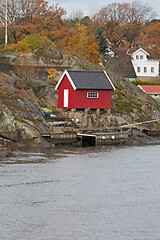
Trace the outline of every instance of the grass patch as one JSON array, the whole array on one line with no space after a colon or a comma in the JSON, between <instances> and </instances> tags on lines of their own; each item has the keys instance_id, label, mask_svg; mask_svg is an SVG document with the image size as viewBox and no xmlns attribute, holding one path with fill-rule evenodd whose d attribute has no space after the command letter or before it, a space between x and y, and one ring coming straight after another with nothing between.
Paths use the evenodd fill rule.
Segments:
<instances>
[{"instance_id":1,"label":"grass patch","mask_svg":"<svg viewBox=\"0 0 160 240\"><path fill-rule=\"evenodd\" d=\"M126 96L126 93L121 90L117 88L116 88L114 92L113 93L113 94L117 94L121 95Z\"/></svg>"},{"instance_id":2,"label":"grass patch","mask_svg":"<svg viewBox=\"0 0 160 240\"><path fill-rule=\"evenodd\" d=\"M136 80L131 82L137 86L140 85L160 85L160 80L155 81L157 80L154 81L148 80Z\"/></svg>"}]
</instances>

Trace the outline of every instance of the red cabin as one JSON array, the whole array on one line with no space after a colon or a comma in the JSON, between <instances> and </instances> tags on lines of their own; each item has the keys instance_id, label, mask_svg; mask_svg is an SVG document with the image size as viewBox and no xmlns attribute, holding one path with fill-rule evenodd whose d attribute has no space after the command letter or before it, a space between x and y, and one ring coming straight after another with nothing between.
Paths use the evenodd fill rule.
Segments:
<instances>
[{"instance_id":1,"label":"red cabin","mask_svg":"<svg viewBox=\"0 0 160 240\"><path fill-rule=\"evenodd\" d=\"M62 76L57 84L55 88L57 90L58 88L58 107L60 108L64 108L73 109L71 108L82 109L86 108L95 109L110 109L111 107L111 91L115 89L109 77L105 71L73 71L69 70L69 71L65 70Z\"/></svg>"}]
</instances>

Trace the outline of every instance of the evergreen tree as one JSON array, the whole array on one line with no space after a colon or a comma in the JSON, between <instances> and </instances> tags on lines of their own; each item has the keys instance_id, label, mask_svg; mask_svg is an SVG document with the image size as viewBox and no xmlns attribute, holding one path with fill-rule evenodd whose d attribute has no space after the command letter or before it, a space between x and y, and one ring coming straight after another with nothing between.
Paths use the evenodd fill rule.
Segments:
<instances>
[{"instance_id":1,"label":"evergreen tree","mask_svg":"<svg viewBox=\"0 0 160 240\"><path fill-rule=\"evenodd\" d=\"M97 37L97 41L99 45L99 53L103 55L104 57L108 51L108 44L106 39L104 35L103 36L103 32L102 28L98 27L96 30L96 34L95 34Z\"/></svg>"}]
</instances>

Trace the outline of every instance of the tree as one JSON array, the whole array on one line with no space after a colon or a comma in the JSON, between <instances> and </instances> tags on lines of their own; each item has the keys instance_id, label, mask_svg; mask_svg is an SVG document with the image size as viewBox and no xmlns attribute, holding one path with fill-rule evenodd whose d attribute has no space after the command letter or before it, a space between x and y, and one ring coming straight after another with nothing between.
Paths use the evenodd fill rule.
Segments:
<instances>
[{"instance_id":1,"label":"tree","mask_svg":"<svg viewBox=\"0 0 160 240\"><path fill-rule=\"evenodd\" d=\"M96 31L97 41L99 46L99 50L98 50L100 54L102 54L104 57L108 50L108 44L106 38L104 37L102 27L101 29L100 27L96 29Z\"/></svg>"},{"instance_id":2,"label":"tree","mask_svg":"<svg viewBox=\"0 0 160 240\"><path fill-rule=\"evenodd\" d=\"M57 40L58 38L62 38L62 36L65 31L65 21L61 18L66 12L60 6L59 8L57 4L50 6L48 4L45 0L8 0L8 32L9 38L11 42L16 42L21 39L30 34L37 33L41 35L45 35L53 40ZM0 0L0 19L3 24L5 24L5 6L6 0Z\"/></svg>"},{"instance_id":3,"label":"tree","mask_svg":"<svg viewBox=\"0 0 160 240\"><path fill-rule=\"evenodd\" d=\"M82 20L80 19L82 19L84 14L82 10L77 10L79 11L72 11L69 16L67 20L67 24L68 28L72 28L73 27L80 21Z\"/></svg>"},{"instance_id":4,"label":"tree","mask_svg":"<svg viewBox=\"0 0 160 240\"><path fill-rule=\"evenodd\" d=\"M99 47L97 41L96 43L96 39L94 35L89 35L88 37L87 35L86 43L86 47L83 54L84 57L91 62L95 63L93 64L98 64L100 63L102 59L102 55L99 52Z\"/></svg>"},{"instance_id":5,"label":"tree","mask_svg":"<svg viewBox=\"0 0 160 240\"><path fill-rule=\"evenodd\" d=\"M91 22L91 20L89 16L87 16L83 17L80 21L80 23L88 27L89 29Z\"/></svg>"},{"instance_id":6,"label":"tree","mask_svg":"<svg viewBox=\"0 0 160 240\"><path fill-rule=\"evenodd\" d=\"M3 50L3 52L33 52L33 53L38 50L42 49L46 49L48 47L55 47L55 44L50 40L47 37L38 35L39 34L32 34L27 36L23 39L22 40L17 42L17 44L13 44L5 46Z\"/></svg>"},{"instance_id":7,"label":"tree","mask_svg":"<svg viewBox=\"0 0 160 240\"><path fill-rule=\"evenodd\" d=\"M113 21L117 23L118 24L123 24L129 22L138 21L145 22L149 20L153 17L154 13L153 14L152 10L147 4L143 5L141 4L137 1L133 1L131 4L127 3L115 3L109 4L105 7L100 10L99 13L95 14L94 19L98 19L101 22L105 23L109 21Z\"/></svg>"},{"instance_id":8,"label":"tree","mask_svg":"<svg viewBox=\"0 0 160 240\"><path fill-rule=\"evenodd\" d=\"M115 3L109 4L105 7L101 9L98 13L94 15L93 20L94 24L92 24L93 27L95 25L96 28L100 26L103 30L104 36L108 39L109 39L113 46L117 47L122 40L123 40L127 41L130 46L133 44L136 38L140 33L142 27L145 22L150 20L153 15L151 8L136 1L135 1L131 3Z\"/></svg>"},{"instance_id":9,"label":"tree","mask_svg":"<svg viewBox=\"0 0 160 240\"><path fill-rule=\"evenodd\" d=\"M142 27L141 23L136 21L132 21L134 22L129 22L125 24L121 27L123 41L124 39L128 44L129 47L133 46L135 43L136 38L139 36L141 31Z\"/></svg>"},{"instance_id":10,"label":"tree","mask_svg":"<svg viewBox=\"0 0 160 240\"><path fill-rule=\"evenodd\" d=\"M160 22L160 19L152 19L151 22L155 23Z\"/></svg>"},{"instance_id":11,"label":"tree","mask_svg":"<svg viewBox=\"0 0 160 240\"><path fill-rule=\"evenodd\" d=\"M143 23L144 23L151 20L152 19L156 16L156 14L149 5L145 3L146 4L142 4L138 1L136 0L132 2L130 6L130 11L128 16L129 18L129 22L138 21L139 21Z\"/></svg>"},{"instance_id":12,"label":"tree","mask_svg":"<svg viewBox=\"0 0 160 240\"><path fill-rule=\"evenodd\" d=\"M141 37L141 41L146 45L152 48L153 51L160 56L160 22L156 22L156 23L151 22L148 26L144 26L142 30Z\"/></svg>"},{"instance_id":13,"label":"tree","mask_svg":"<svg viewBox=\"0 0 160 240\"><path fill-rule=\"evenodd\" d=\"M86 58L92 62L96 63L96 64L100 62L102 57L98 51L99 47L97 42L96 40L96 36L95 36L92 34L88 34L88 28L79 22L74 26L76 27L71 28L66 38L65 37L66 50L69 52L83 57Z\"/></svg>"}]
</instances>

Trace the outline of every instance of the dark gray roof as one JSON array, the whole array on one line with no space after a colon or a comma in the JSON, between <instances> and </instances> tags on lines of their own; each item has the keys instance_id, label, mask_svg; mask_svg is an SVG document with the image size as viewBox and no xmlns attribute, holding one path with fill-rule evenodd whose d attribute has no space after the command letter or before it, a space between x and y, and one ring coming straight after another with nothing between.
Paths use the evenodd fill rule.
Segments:
<instances>
[{"instance_id":1,"label":"dark gray roof","mask_svg":"<svg viewBox=\"0 0 160 240\"><path fill-rule=\"evenodd\" d=\"M106 74L105 75L104 71L76 71L68 70L68 72L74 84L77 89L95 89L112 90L114 89L112 84L111 84L110 80Z\"/></svg>"}]
</instances>

